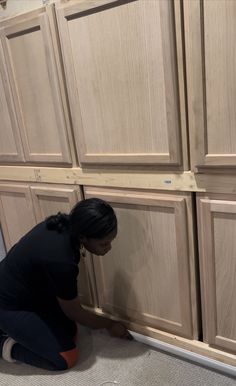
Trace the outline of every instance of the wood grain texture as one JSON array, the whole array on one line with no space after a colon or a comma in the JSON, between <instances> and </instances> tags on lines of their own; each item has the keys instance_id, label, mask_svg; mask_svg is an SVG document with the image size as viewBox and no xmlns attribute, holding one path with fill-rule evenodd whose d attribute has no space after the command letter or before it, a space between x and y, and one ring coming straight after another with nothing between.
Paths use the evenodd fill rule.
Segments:
<instances>
[{"instance_id":1,"label":"wood grain texture","mask_svg":"<svg viewBox=\"0 0 236 386\"><path fill-rule=\"evenodd\" d=\"M181 145L180 141L181 125L180 120L178 82L183 82L183 78L177 76L182 71L182 67L177 68L174 13L175 10L171 1L150 1L146 2L141 0L103 9L95 6L100 2L84 2L71 6L58 7L57 14L67 80L77 145L81 162L100 163L134 163L181 164ZM178 46L181 50L181 45L178 39ZM180 108L184 109L183 102Z\"/></svg>"},{"instance_id":2,"label":"wood grain texture","mask_svg":"<svg viewBox=\"0 0 236 386\"><path fill-rule=\"evenodd\" d=\"M71 161L67 139L63 109L60 93L59 81L57 75L57 70L52 43L51 30L53 26L49 24L49 19L45 9L39 9L37 16L35 11L31 17L26 15L14 18L14 24L12 20L0 24L1 29L0 33L11 85L13 92L14 102L23 142L25 155L27 161L71 163Z\"/></svg>"},{"instance_id":3,"label":"wood grain texture","mask_svg":"<svg viewBox=\"0 0 236 386\"><path fill-rule=\"evenodd\" d=\"M192 304L196 308L196 295L192 298L191 288L195 283L190 282L189 267L189 246L186 202L189 196L173 195L114 189L85 187L85 197L99 197L111 203L117 213L119 230L117 238L113 243L113 250L103 257L94 257L95 271L98 290L99 304L102 309L112 314L127 318L132 321L179 334L186 337L193 338L197 333L193 328ZM193 323L195 329L197 324Z\"/></svg>"},{"instance_id":4,"label":"wood grain texture","mask_svg":"<svg viewBox=\"0 0 236 386\"><path fill-rule=\"evenodd\" d=\"M77 201L77 197L76 188L70 187L71 188L65 187L51 186L45 187L39 186L31 186L31 190L36 214L37 221L43 221L47 217L53 214L57 214L58 211L68 214Z\"/></svg>"},{"instance_id":5,"label":"wood grain texture","mask_svg":"<svg viewBox=\"0 0 236 386\"><path fill-rule=\"evenodd\" d=\"M234 103L236 92L234 85L234 74L236 49L234 45L236 29L235 23L236 11L236 3L232 0L209 0L205 1L193 0L185 0L184 5L184 17L186 50L187 86L189 117L190 143L192 169L202 167L219 167L236 166L236 137L235 133L236 119L236 111Z\"/></svg>"},{"instance_id":6,"label":"wood grain texture","mask_svg":"<svg viewBox=\"0 0 236 386\"><path fill-rule=\"evenodd\" d=\"M23 236L36 224L36 220L33 208L29 187L25 185L20 186L16 184L0 184L0 218L5 244L8 251L22 236Z\"/></svg>"},{"instance_id":7,"label":"wood grain texture","mask_svg":"<svg viewBox=\"0 0 236 386\"><path fill-rule=\"evenodd\" d=\"M2 45L0 40L0 115L1 119L0 128L0 161L5 162L24 161L24 157L23 152L21 141L19 133L19 128L14 108L13 100L10 87L9 78L8 78L5 60L4 58Z\"/></svg>"},{"instance_id":8,"label":"wood grain texture","mask_svg":"<svg viewBox=\"0 0 236 386\"><path fill-rule=\"evenodd\" d=\"M202 288L204 327L204 338L206 342L214 346L236 353L236 331L235 324L236 312L235 299L236 293L234 284L236 268L235 249L236 227L236 196L212 195L205 196L199 195L198 200L199 234L200 250L201 284Z\"/></svg>"},{"instance_id":9,"label":"wood grain texture","mask_svg":"<svg viewBox=\"0 0 236 386\"><path fill-rule=\"evenodd\" d=\"M205 343L200 341L187 339L183 337L163 331L147 326L141 325L124 318L117 317L113 319L119 320L119 321L124 323L131 330L144 335L158 340L166 343L192 352L206 357L232 366L236 366L236 357L234 354L226 352L216 348L214 348ZM90 310L99 315L110 317L108 313L103 312L100 308L89 308Z\"/></svg>"}]
</instances>

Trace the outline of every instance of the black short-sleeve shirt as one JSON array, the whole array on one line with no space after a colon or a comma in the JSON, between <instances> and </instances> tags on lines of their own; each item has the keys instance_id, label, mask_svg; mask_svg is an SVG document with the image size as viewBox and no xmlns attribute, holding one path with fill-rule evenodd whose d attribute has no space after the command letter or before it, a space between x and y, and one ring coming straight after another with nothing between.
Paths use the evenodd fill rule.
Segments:
<instances>
[{"instance_id":1,"label":"black short-sleeve shirt","mask_svg":"<svg viewBox=\"0 0 236 386\"><path fill-rule=\"evenodd\" d=\"M55 302L57 297L67 300L73 300L77 295L77 277L79 272L78 265L79 261L76 258L72 246L68 229L60 233L55 230L48 230L45 221L37 225L18 242L8 253L0 264L0 308L11 309L37 309L37 307L48 307Z\"/></svg>"}]
</instances>

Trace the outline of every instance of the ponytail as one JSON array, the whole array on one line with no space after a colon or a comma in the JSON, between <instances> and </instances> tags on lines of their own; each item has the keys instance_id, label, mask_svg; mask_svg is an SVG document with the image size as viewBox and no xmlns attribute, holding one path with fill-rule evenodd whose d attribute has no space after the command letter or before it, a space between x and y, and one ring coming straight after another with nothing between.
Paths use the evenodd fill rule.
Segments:
<instances>
[{"instance_id":1,"label":"ponytail","mask_svg":"<svg viewBox=\"0 0 236 386\"><path fill-rule=\"evenodd\" d=\"M46 219L46 225L47 229L52 230L57 230L59 234L60 233L64 231L63 230L67 229L69 225L69 215L59 212L55 215L53 215L47 218Z\"/></svg>"}]
</instances>

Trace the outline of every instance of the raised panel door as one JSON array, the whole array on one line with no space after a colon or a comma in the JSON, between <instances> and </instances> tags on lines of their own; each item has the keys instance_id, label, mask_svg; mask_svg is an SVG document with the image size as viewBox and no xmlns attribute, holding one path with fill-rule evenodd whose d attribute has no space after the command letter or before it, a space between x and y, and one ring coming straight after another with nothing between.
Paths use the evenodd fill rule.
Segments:
<instances>
[{"instance_id":1,"label":"raised panel door","mask_svg":"<svg viewBox=\"0 0 236 386\"><path fill-rule=\"evenodd\" d=\"M8 251L14 244L18 242L20 238L26 234L31 229L36 225L36 220L31 198L29 186L25 185L7 184L0 184L0 218L5 244Z\"/></svg>"},{"instance_id":2,"label":"raised panel door","mask_svg":"<svg viewBox=\"0 0 236 386\"><path fill-rule=\"evenodd\" d=\"M236 2L232 0L184 0L184 17L186 48L186 62L190 141L191 164L193 169L210 168L218 168L230 166L236 166L236 110L234 101L236 97L235 76L235 61L236 49L235 42L236 26L235 22L236 14Z\"/></svg>"},{"instance_id":3,"label":"raised panel door","mask_svg":"<svg viewBox=\"0 0 236 386\"><path fill-rule=\"evenodd\" d=\"M203 325L204 341L221 349L229 350L231 352L236 353L236 306L235 302L236 292L235 286L236 264L236 195L212 195L198 194L197 206L198 210L198 221L200 253L201 290L203 303Z\"/></svg>"},{"instance_id":4,"label":"raised panel door","mask_svg":"<svg viewBox=\"0 0 236 386\"><path fill-rule=\"evenodd\" d=\"M181 24L180 19L180 3L167 0L145 0L121 2L103 0L101 1L83 1L73 4L57 4L57 15L74 129L77 148L81 163L136 164L181 165L186 158L185 111L184 107Z\"/></svg>"},{"instance_id":5,"label":"raised panel door","mask_svg":"<svg viewBox=\"0 0 236 386\"><path fill-rule=\"evenodd\" d=\"M19 161L20 162L24 161L24 157L23 152L21 141L19 133L19 128L16 116L15 111L13 100L10 87L9 79L7 73L6 64L4 58L2 46L0 41L0 115L1 119L0 126L0 163L7 163Z\"/></svg>"},{"instance_id":6,"label":"raised panel door","mask_svg":"<svg viewBox=\"0 0 236 386\"><path fill-rule=\"evenodd\" d=\"M60 81L60 69L56 58L58 54L55 35L55 27L53 19L52 9L50 8L41 8L37 11L19 16L5 21L1 21L0 26L0 37L9 77L22 139L26 161L52 163L71 163L71 157L68 142L67 133L68 125L66 117L66 108L63 97L63 87Z\"/></svg>"},{"instance_id":7,"label":"raised panel door","mask_svg":"<svg viewBox=\"0 0 236 386\"><path fill-rule=\"evenodd\" d=\"M191 223L189 216L189 205L190 195L168 195L151 192L131 191L123 189L118 190L85 187L85 197L99 197L111 203L117 215L118 221L118 237L114 240L112 250L103 257L94 256L95 273L98 291L99 306L104 311L131 321L167 331L179 335L192 338L197 336L196 296L194 264L194 253L190 233Z\"/></svg>"}]
</instances>

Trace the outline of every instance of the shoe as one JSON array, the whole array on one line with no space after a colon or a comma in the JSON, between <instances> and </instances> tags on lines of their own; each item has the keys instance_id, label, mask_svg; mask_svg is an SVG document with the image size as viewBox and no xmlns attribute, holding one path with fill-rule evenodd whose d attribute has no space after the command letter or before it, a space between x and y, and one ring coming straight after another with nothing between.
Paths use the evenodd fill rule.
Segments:
<instances>
[{"instance_id":1,"label":"shoe","mask_svg":"<svg viewBox=\"0 0 236 386\"><path fill-rule=\"evenodd\" d=\"M0 358L2 358L2 351L4 343L6 340L7 338L8 340L8 336L5 334L6 335L1 335L0 338Z\"/></svg>"}]
</instances>

